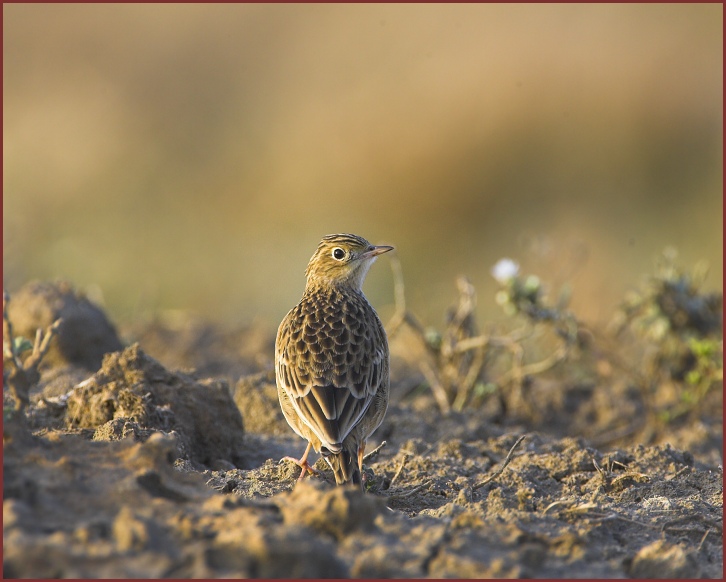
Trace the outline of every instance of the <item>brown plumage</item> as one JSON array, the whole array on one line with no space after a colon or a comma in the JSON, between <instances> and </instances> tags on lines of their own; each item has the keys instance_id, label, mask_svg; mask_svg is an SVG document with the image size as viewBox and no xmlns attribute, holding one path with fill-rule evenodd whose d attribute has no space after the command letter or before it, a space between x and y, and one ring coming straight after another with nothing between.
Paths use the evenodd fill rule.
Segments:
<instances>
[{"instance_id":1,"label":"brown plumage","mask_svg":"<svg viewBox=\"0 0 726 582\"><path fill-rule=\"evenodd\" d=\"M284 318L277 332L275 355L278 395L283 413L288 423L297 434L308 441L308 447L300 460L290 458L302 468L300 479L308 472L314 472L306 461L311 447L322 454L333 470L337 485L352 482L360 486L363 455L367 439L382 422L387 408L389 388L389 353L386 335L379 318L364 296L361 287L367 271L378 255L391 250L390 246L375 246L359 236L345 234L324 236L306 269L307 284L300 302Z\"/></svg>"}]
</instances>

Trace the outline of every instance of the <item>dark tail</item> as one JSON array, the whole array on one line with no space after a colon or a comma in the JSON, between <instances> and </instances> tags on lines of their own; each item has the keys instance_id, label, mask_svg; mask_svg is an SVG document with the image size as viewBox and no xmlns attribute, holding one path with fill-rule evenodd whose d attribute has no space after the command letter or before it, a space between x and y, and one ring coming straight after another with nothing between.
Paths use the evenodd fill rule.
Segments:
<instances>
[{"instance_id":1,"label":"dark tail","mask_svg":"<svg viewBox=\"0 0 726 582\"><path fill-rule=\"evenodd\" d=\"M358 454L357 447L344 446L343 450L339 453L328 456L326 460L333 470L337 485L343 485L348 483L352 483L362 489L361 475L358 463Z\"/></svg>"}]
</instances>

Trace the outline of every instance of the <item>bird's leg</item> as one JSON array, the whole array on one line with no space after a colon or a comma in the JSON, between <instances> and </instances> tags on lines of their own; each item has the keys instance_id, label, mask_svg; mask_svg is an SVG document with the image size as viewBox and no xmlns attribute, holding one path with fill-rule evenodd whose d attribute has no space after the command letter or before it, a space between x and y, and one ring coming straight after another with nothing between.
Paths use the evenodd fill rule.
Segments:
<instances>
[{"instance_id":1,"label":"bird's leg","mask_svg":"<svg viewBox=\"0 0 726 582\"><path fill-rule=\"evenodd\" d=\"M307 459L310 451L312 447L312 443L309 441L307 447L303 455L299 460L289 456L284 457L284 458L280 460L284 461L286 460L292 462L299 466L302 470L300 475L298 478L298 482L302 481L305 476L307 472L314 475L319 475L319 471L318 471L308 464Z\"/></svg>"}]
</instances>

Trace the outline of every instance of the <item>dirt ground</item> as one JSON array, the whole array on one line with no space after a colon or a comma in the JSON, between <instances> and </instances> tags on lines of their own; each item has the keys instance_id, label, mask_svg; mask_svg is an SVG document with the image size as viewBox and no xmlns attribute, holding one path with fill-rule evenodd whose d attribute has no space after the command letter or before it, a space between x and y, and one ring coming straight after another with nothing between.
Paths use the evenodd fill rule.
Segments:
<instances>
[{"instance_id":1,"label":"dirt ground","mask_svg":"<svg viewBox=\"0 0 726 582\"><path fill-rule=\"evenodd\" d=\"M392 393L388 415L366 450L386 444L366 461L366 493L336 486L322 459L315 465L323 474L295 484L299 469L281 457L302 455L306 444L286 425L278 404L271 362L275 330L254 326L230 330L184 315L114 328L100 311L74 297L72 290L43 286L14 294L9 312L16 334L31 337L59 316L72 323L73 339L52 345L24 414L12 414L13 400L4 386L4 574L6 578L362 577L723 578L722 429L722 391L714 395L699 418L652 427L637 391L601 365L601 375L565 382L552 375L521 384L517 398L505 401L492 397L458 411L442 412L410 356L412 338L404 332L392 337ZM99 366L98 345L108 350Z\"/></svg>"}]
</instances>

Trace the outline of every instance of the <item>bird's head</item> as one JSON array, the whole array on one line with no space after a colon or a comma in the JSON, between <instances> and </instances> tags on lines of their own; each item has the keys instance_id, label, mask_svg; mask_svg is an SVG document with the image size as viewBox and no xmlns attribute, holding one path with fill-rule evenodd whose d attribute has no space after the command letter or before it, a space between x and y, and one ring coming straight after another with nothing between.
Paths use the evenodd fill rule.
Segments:
<instances>
[{"instance_id":1,"label":"bird's head","mask_svg":"<svg viewBox=\"0 0 726 582\"><path fill-rule=\"evenodd\" d=\"M361 237L350 234L334 234L323 237L311 259L306 269L307 285L329 284L348 285L356 290L360 291L368 270L378 255L392 250L393 246L376 246Z\"/></svg>"}]
</instances>

